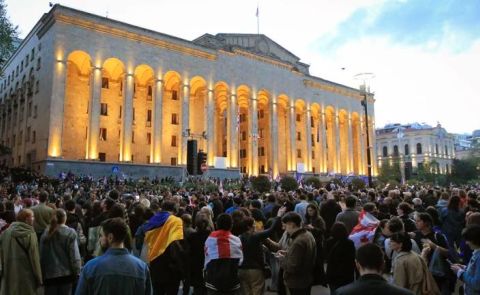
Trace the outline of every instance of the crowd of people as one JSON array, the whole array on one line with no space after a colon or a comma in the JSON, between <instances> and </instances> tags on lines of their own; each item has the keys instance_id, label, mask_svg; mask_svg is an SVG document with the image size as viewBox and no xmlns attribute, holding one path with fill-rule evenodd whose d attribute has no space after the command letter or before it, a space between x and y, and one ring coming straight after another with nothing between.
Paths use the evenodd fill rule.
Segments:
<instances>
[{"instance_id":1,"label":"crowd of people","mask_svg":"<svg viewBox=\"0 0 480 295\"><path fill-rule=\"evenodd\" d=\"M336 295L373 294L480 294L480 186L457 187L405 186L393 189L364 189L355 191L342 186L328 184L318 189L304 187L293 191L274 190L262 194L251 189L246 180L238 189L209 192L201 190L153 185L162 182L128 182L104 178L98 180L76 177L70 173L59 180L35 179L28 181L14 181L3 171L0 186L0 294L38 294L39 290L47 294L235 294L258 295L268 291L283 295L310 294L313 286L323 285Z\"/></svg>"}]
</instances>

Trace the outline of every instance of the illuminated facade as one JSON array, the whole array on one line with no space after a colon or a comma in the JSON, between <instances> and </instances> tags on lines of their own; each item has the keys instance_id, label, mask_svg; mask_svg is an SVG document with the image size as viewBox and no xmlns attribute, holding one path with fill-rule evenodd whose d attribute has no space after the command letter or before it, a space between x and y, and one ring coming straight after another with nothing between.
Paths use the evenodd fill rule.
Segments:
<instances>
[{"instance_id":1,"label":"illuminated facade","mask_svg":"<svg viewBox=\"0 0 480 295\"><path fill-rule=\"evenodd\" d=\"M391 163L400 161L400 164L405 167L407 174L414 172L417 168L422 167L427 163L429 163L433 171L438 173L445 174L451 172L452 161L456 154L454 146L455 138L439 125L432 127L425 124L414 123L412 124L391 124L387 125L383 128L376 130L377 138L377 156L378 166L380 167L386 163Z\"/></svg>"},{"instance_id":2,"label":"illuminated facade","mask_svg":"<svg viewBox=\"0 0 480 295\"><path fill-rule=\"evenodd\" d=\"M186 143L189 138L197 138L199 148L207 152L209 167L256 175L270 172L274 176L298 171L315 174L366 174L366 129L361 101L364 97L358 90L309 75L309 65L264 35L240 34L205 34L192 42L58 5L55 5L36 25L6 64L1 89L1 141L12 149L12 155L6 161L11 166L25 166L51 173L65 161L70 169L86 163L92 168L105 163L152 170L171 167L183 167L187 160ZM375 142L373 96L369 94L368 101L371 142Z\"/></svg>"}]
</instances>

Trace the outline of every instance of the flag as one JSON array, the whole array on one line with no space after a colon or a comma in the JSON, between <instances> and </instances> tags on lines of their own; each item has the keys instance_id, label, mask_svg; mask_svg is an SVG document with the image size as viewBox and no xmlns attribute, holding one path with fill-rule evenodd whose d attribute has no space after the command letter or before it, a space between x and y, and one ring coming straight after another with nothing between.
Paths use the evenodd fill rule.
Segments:
<instances>
[{"instance_id":1,"label":"flag","mask_svg":"<svg viewBox=\"0 0 480 295\"><path fill-rule=\"evenodd\" d=\"M380 221L374 216L372 214L362 210L359 216L358 220L358 224L355 226L350 234L349 239L354 242L356 248L358 248L362 245L373 241L373 239L376 229L378 226Z\"/></svg>"},{"instance_id":2,"label":"flag","mask_svg":"<svg viewBox=\"0 0 480 295\"><path fill-rule=\"evenodd\" d=\"M241 240L237 237L233 235L228 231L218 230L219 231L212 232L205 242L205 262L204 266L206 267L211 260L220 259L239 259L241 264L243 256Z\"/></svg>"},{"instance_id":3,"label":"flag","mask_svg":"<svg viewBox=\"0 0 480 295\"><path fill-rule=\"evenodd\" d=\"M146 244L148 251L148 261L151 262L165 252L167 248L172 242L183 239L183 223L181 219L167 212L159 212L151 218L145 226L144 230L146 231L144 242Z\"/></svg>"}]
</instances>

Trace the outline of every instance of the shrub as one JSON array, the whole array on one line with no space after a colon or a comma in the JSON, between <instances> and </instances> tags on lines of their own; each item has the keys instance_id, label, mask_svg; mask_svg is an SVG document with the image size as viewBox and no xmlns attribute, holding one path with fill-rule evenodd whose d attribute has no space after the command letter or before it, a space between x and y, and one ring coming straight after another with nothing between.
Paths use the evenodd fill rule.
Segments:
<instances>
[{"instance_id":1,"label":"shrub","mask_svg":"<svg viewBox=\"0 0 480 295\"><path fill-rule=\"evenodd\" d=\"M360 178L356 178L358 177L351 179L351 185L353 190L355 190L355 191L364 189L366 186L365 182Z\"/></svg>"},{"instance_id":2,"label":"shrub","mask_svg":"<svg viewBox=\"0 0 480 295\"><path fill-rule=\"evenodd\" d=\"M316 189L322 188L321 187L321 182L319 178L312 176L310 177L309 177L305 180L305 184L308 186L312 186Z\"/></svg>"},{"instance_id":3,"label":"shrub","mask_svg":"<svg viewBox=\"0 0 480 295\"><path fill-rule=\"evenodd\" d=\"M280 182L281 186L281 188L285 191L293 191L297 189L298 188L298 184L295 178L294 178L290 176L286 176L282 178Z\"/></svg>"},{"instance_id":4,"label":"shrub","mask_svg":"<svg viewBox=\"0 0 480 295\"><path fill-rule=\"evenodd\" d=\"M271 184L269 179L267 176L261 175L260 176L254 177L252 179L252 188L256 191L262 193L269 192L271 188Z\"/></svg>"}]
</instances>

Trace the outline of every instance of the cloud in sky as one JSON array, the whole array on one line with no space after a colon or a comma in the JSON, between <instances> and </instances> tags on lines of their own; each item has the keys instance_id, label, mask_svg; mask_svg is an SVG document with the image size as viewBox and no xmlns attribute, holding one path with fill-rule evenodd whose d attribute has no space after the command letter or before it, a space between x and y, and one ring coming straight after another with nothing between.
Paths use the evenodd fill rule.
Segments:
<instances>
[{"instance_id":1,"label":"cloud in sky","mask_svg":"<svg viewBox=\"0 0 480 295\"><path fill-rule=\"evenodd\" d=\"M419 46L431 50L435 50L443 46L448 46L454 52L466 50L480 37L480 1L472 0L455 1L451 0L412 0L402 1L397 0L384 2L375 6L363 7L357 10L347 19L340 23L334 31L318 39L319 47L322 51L331 51L348 42L366 37L388 37L393 44L409 46Z\"/></svg>"}]
</instances>

